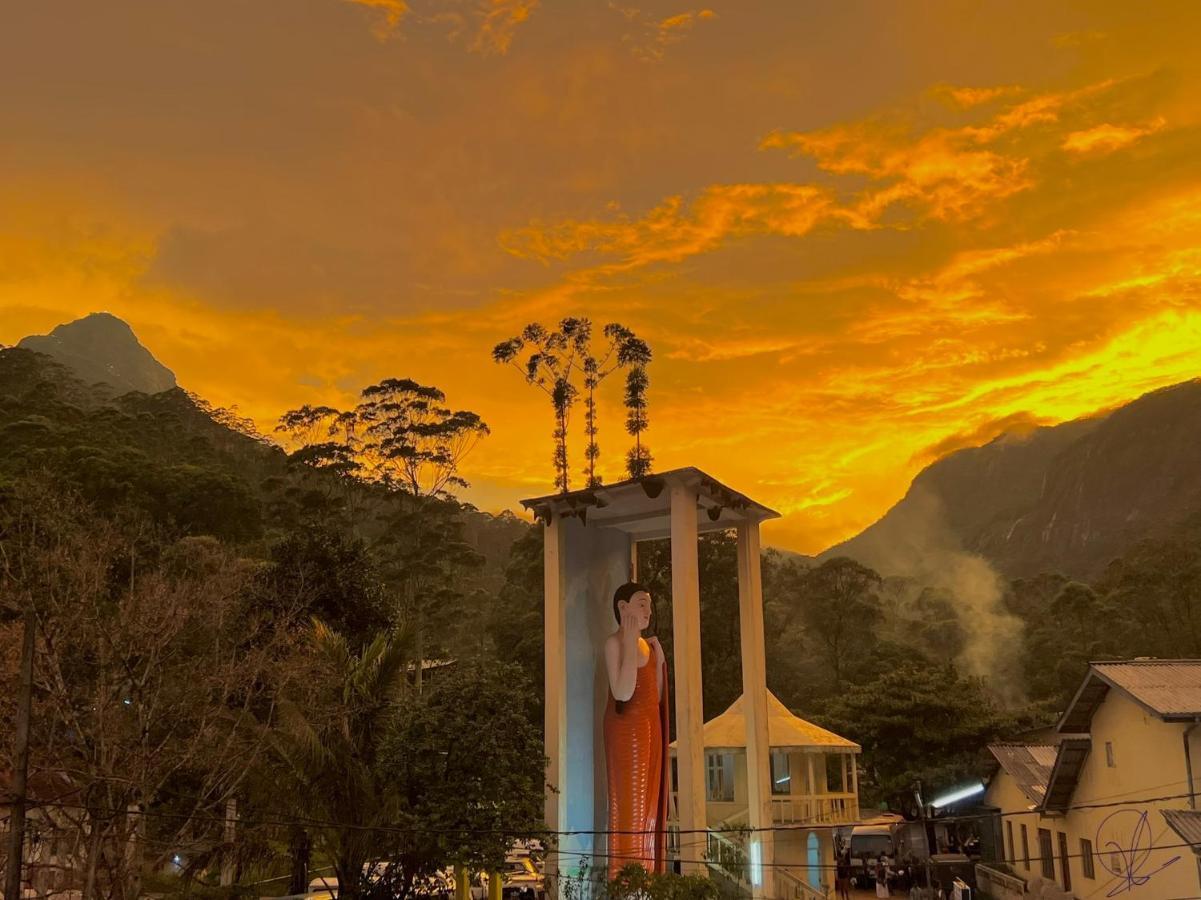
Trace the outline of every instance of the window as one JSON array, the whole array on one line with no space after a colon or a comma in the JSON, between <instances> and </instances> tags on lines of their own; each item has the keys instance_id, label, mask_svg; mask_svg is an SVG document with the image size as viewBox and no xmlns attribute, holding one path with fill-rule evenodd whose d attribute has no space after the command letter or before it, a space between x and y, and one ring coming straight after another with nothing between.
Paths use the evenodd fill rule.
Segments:
<instances>
[{"instance_id":1,"label":"window","mask_svg":"<svg viewBox=\"0 0 1201 900\"><path fill-rule=\"evenodd\" d=\"M1063 887L1065 892L1071 892L1071 882L1070 867L1067 835L1062 832L1058 832L1058 843Z\"/></svg>"},{"instance_id":2,"label":"window","mask_svg":"<svg viewBox=\"0 0 1201 900\"><path fill-rule=\"evenodd\" d=\"M1012 821L1005 821L1006 830L1007 846L1007 851L1005 855L1007 860L1011 865L1016 864L1016 859Z\"/></svg>"},{"instance_id":3,"label":"window","mask_svg":"<svg viewBox=\"0 0 1201 900\"><path fill-rule=\"evenodd\" d=\"M1106 763L1108 767L1112 768L1116 767L1113 744L1108 741L1105 744Z\"/></svg>"},{"instance_id":4,"label":"window","mask_svg":"<svg viewBox=\"0 0 1201 900\"><path fill-rule=\"evenodd\" d=\"M1026 824L1021 824L1020 829L1023 861L1025 869L1030 871L1030 861L1028 833Z\"/></svg>"},{"instance_id":5,"label":"window","mask_svg":"<svg viewBox=\"0 0 1201 900\"><path fill-rule=\"evenodd\" d=\"M772 785L771 793L775 795L790 795L792 791L790 768L790 758L787 751L779 750L772 750L770 754L770 774Z\"/></svg>"},{"instance_id":6,"label":"window","mask_svg":"<svg viewBox=\"0 0 1201 900\"><path fill-rule=\"evenodd\" d=\"M715 802L734 802L734 775L733 754L728 752L707 753L707 770L708 800Z\"/></svg>"},{"instance_id":7,"label":"window","mask_svg":"<svg viewBox=\"0 0 1201 900\"><path fill-rule=\"evenodd\" d=\"M1095 879L1095 874L1093 852L1091 840L1080 838L1081 862L1082 872L1084 877L1090 879Z\"/></svg>"},{"instance_id":8,"label":"window","mask_svg":"<svg viewBox=\"0 0 1201 900\"><path fill-rule=\"evenodd\" d=\"M1047 880L1054 881L1055 877L1054 866L1054 855L1051 830L1046 829L1038 828L1039 854L1042 874Z\"/></svg>"}]
</instances>

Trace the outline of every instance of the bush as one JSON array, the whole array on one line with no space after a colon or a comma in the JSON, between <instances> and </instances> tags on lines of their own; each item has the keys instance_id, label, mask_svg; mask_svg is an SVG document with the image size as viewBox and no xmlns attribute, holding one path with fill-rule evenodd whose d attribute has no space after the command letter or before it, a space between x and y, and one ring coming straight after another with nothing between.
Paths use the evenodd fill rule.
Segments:
<instances>
[{"instance_id":1,"label":"bush","mask_svg":"<svg viewBox=\"0 0 1201 900\"><path fill-rule=\"evenodd\" d=\"M630 863L620 870L616 877L608 883L607 892L608 900L717 900L718 891L717 884L704 875L679 875L672 873L651 873L636 863Z\"/></svg>"}]
</instances>

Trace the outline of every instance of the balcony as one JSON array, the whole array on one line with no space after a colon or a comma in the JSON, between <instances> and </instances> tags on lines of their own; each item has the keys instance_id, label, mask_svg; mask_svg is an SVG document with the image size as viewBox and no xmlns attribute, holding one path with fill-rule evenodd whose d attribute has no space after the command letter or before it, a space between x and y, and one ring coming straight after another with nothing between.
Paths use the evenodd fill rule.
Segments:
<instances>
[{"instance_id":1,"label":"balcony","mask_svg":"<svg viewBox=\"0 0 1201 900\"><path fill-rule=\"evenodd\" d=\"M848 824L858 821L859 813L856 794L852 792L841 792L812 795L800 795L778 796L772 798L772 824Z\"/></svg>"}]
</instances>

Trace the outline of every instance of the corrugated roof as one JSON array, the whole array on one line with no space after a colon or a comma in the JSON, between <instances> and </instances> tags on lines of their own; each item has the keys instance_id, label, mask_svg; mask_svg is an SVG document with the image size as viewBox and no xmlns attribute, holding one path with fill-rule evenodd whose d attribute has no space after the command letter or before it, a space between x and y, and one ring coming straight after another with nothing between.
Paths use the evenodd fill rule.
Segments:
<instances>
[{"instance_id":1,"label":"corrugated roof","mask_svg":"<svg viewBox=\"0 0 1201 900\"><path fill-rule=\"evenodd\" d=\"M1162 809L1161 812L1168 824L1184 841L1188 843L1196 850L1201 849L1201 811L1177 809Z\"/></svg>"},{"instance_id":2,"label":"corrugated roof","mask_svg":"<svg viewBox=\"0 0 1201 900\"><path fill-rule=\"evenodd\" d=\"M1055 745L1002 743L989 745L988 749L1003 770L1013 778L1021 791L1036 805L1042 803L1056 756L1057 749Z\"/></svg>"},{"instance_id":3,"label":"corrugated roof","mask_svg":"<svg viewBox=\"0 0 1201 900\"><path fill-rule=\"evenodd\" d=\"M768 717L769 745L773 748L833 748L855 750L862 749L856 743L794 715L769 690L768 695ZM743 709L743 697L740 696L725 712L705 723L703 730L703 744L706 749L738 749L746 747L746 727Z\"/></svg>"},{"instance_id":4,"label":"corrugated roof","mask_svg":"<svg viewBox=\"0 0 1201 900\"><path fill-rule=\"evenodd\" d=\"M1167 718L1201 716L1201 659L1164 660L1148 659L1116 662L1096 662L1091 666L1101 678L1131 695L1138 702L1158 716Z\"/></svg>"},{"instance_id":5,"label":"corrugated roof","mask_svg":"<svg viewBox=\"0 0 1201 900\"><path fill-rule=\"evenodd\" d=\"M1048 781L1043 806L1045 810L1062 812L1067 810L1071 803L1085 761L1091 749L1091 739L1087 737L1081 738L1068 738L1060 742L1056 748L1056 757Z\"/></svg>"}]
</instances>

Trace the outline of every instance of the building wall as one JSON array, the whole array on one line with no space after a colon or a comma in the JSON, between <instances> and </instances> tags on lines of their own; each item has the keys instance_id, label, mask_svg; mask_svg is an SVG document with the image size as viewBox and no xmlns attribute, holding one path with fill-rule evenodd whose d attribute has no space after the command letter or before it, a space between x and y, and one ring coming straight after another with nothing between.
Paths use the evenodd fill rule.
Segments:
<instances>
[{"instance_id":1,"label":"building wall","mask_svg":"<svg viewBox=\"0 0 1201 900\"><path fill-rule=\"evenodd\" d=\"M1043 816L1027 811L1031 804L1009 775L1000 771L987 789L987 802L1012 815L1001 818L1007 858L1019 876L1040 878L1039 828L1049 830L1052 838L1054 879L1062 887L1064 874L1058 835L1066 835L1071 892L1076 898L1114 896L1151 899L1201 896L1197 862L1192 852L1162 818L1160 808L1188 808L1188 788L1183 742L1186 725L1163 722L1118 691L1112 689L1094 716L1091 733L1092 744L1070 805L1074 807L1097 805L1088 809L1073 808L1064 814ZM1092 842L1094 878L1086 878L1081 839ZM1195 770L1201 759L1201 727L1189 737ZM1023 858L1020 831L1022 824L1027 828L1030 860L1028 867ZM1109 764L1105 744L1112 745L1113 765ZM1011 823L1014 848L1010 848L1007 822ZM1158 802L1151 798L1175 796Z\"/></svg>"},{"instance_id":2,"label":"building wall","mask_svg":"<svg viewBox=\"0 0 1201 900\"><path fill-rule=\"evenodd\" d=\"M787 866L792 873L819 890L833 889L835 858L832 828L784 828L774 833L774 864ZM820 752L793 751L789 754L792 794L797 795L826 793L826 755ZM748 806L746 754L744 750L734 750L734 800L730 802L707 801L707 822L710 827L715 827L731 818L746 813ZM817 866L811 866L809 834L816 835L818 842ZM813 759L813 785L808 780L808 758ZM838 764L836 760L830 763L832 768Z\"/></svg>"},{"instance_id":3,"label":"building wall","mask_svg":"<svg viewBox=\"0 0 1201 900\"><path fill-rule=\"evenodd\" d=\"M560 763L560 785L566 800L560 829L576 833L564 836L560 844L563 872L574 870L592 853L597 855L594 865L605 865L607 848L603 833L608 826L607 782L603 736L603 715L608 696L608 681L603 659L603 642L616 628L612 610L612 594L618 586L628 580L631 551L629 535L614 529L586 528L575 518L562 522L563 611L565 619L566 684L558 687L565 695L566 756Z\"/></svg>"}]
</instances>

